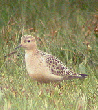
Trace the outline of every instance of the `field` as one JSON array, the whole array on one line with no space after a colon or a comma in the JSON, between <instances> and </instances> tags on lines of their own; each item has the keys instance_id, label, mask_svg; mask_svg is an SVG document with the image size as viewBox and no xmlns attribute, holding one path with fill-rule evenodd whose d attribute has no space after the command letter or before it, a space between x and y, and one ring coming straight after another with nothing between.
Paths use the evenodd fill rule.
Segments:
<instances>
[{"instance_id":1,"label":"field","mask_svg":"<svg viewBox=\"0 0 98 110\"><path fill-rule=\"evenodd\" d=\"M98 14L97 1L95 0L79 1L81 0L36 0L1 0L0 3L0 110L98 110L98 99L97 95L98 95L97 91L98 83L98 29L97 25L98 19ZM87 78L81 80L79 79L68 80L59 84L61 85L55 84L41 84L33 80L29 77L25 67L24 54L24 49L20 48L16 50L15 48L19 45L22 34L30 34L36 37L38 46L40 50L50 53L57 57L70 68L72 67L75 72L88 75Z\"/></svg>"}]
</instances>

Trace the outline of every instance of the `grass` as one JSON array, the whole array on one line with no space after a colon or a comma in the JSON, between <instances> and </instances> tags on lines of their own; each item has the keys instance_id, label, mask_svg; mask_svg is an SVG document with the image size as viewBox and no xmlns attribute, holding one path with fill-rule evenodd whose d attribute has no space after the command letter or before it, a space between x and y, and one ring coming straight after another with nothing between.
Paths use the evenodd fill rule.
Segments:
<instances>
[{"instance_id":1,"label":"grass","mask_svg":"<svg viewBox=\"0 0 98 110\"><path fill-rule=\"evenodd\" d=\"M26 1L18 0L17 2L11 1L4 1L0 1L1 8L0 27L0 84L0 110L52 110L50 109L57 110L97 110L98 101L97 96L98 62L97 63L98 57L98 36L97 32L95 28L97 24L97 9L96 2L93 3L93 0L87 2L83 0L80 4L80 0L73 1L69 0L50 1L50 0L43 1L37 0L39 1L35 1L25 0ZM70 81L60 82L61 86L54 84L40 84L33 80L28 76L25 68L24 55L24 50L19 48L15 54L11 55L9 53L16 51L15 48L19 44L22 34L30 34L35 36L38 40L38 47L42 50L52 54L56 56L66 64L69 68L71 67L75 71L79 73L86 74L89 76L84 80L74 79Z\"/></svg>"}]
</instances>

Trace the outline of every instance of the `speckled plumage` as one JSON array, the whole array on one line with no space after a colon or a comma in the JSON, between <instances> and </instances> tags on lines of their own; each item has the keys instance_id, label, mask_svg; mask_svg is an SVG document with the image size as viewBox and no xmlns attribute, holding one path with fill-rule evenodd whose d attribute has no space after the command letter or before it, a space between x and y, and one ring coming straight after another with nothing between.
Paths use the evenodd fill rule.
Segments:
<instances>
[{"instance_id":1,"label":"speckled plumage","mask_svg":"<svg viewBox=\"0 0 98 110\"><path fill-rule=\"evenodd\" d=\"M59 59L54 56L50 54L48 54L45 52L39 51L39 52L42 56L43 57L45 58L47 65L49 68L52 74L59 75L60 76L71 75L75 75L77 74L73 73L73 71L69 70L67 66L66 68L66 64L65 66Z\"/></svg>"},{"instance_id":2,"label":"speckled plumage","mask_svg":"<svg viewBox=\"0 0 98 110\"><path fill-rule=\"evenodd\" d=\"M76 78L81 78L86 76L88 75L82 74L78 74L72 71L62 63L59 59L52 55L37 49L37 46L35 38L30 35L26 35L21 38L21 46L25 48L25 56L26 68L28 72L29 76L30 76L35 80L36 80L40 82L55 82L65 80Z\"/></svg>"}]
</instances>

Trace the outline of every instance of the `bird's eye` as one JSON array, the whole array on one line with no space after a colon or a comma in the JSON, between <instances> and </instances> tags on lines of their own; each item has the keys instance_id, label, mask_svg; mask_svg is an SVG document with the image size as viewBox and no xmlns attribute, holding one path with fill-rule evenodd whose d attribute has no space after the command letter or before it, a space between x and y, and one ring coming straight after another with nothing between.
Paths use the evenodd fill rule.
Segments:
<instances>
[{"instance_id":1,"label":"bird's eye","mask_svg":"<svg viewBox=\"0 0 98 110\"><path fill-rule=\"evenodd\" d=\"M28 40L28 44L30 41L31 40Z\"/></svg>"}]
</instances>

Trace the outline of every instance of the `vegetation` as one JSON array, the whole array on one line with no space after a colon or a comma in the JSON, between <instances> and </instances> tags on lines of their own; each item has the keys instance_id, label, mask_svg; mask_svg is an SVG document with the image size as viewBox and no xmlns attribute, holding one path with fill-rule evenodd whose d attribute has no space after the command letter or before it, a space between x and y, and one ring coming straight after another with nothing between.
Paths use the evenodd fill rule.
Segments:
<instances>
[{"instance_id":1,"label":"vegetation","mask_svg":"<svg viewBox=\"0 0 98 110\"><path fill-rule=\"evenodd\" d=\"M1 0L0 3L0 62L0 110L97 110L98 101L97 96L98 62L98 33L97 22L98 18L97 1L95 0L53 0ZM60 85L56 84L40 84L33 80L28 76L25 68L24 55L24 49L19 49L15 50L15 47L17 47L23 34L30 34L35 36L37 40L39 49L43 50L56 56L66 64L69 68L73 68L73 70L79 73L86 74L89 76L83 80L75 79L60 83ZM14 52L14 55L9 53Z\"/></svg>"}]
</instances>

